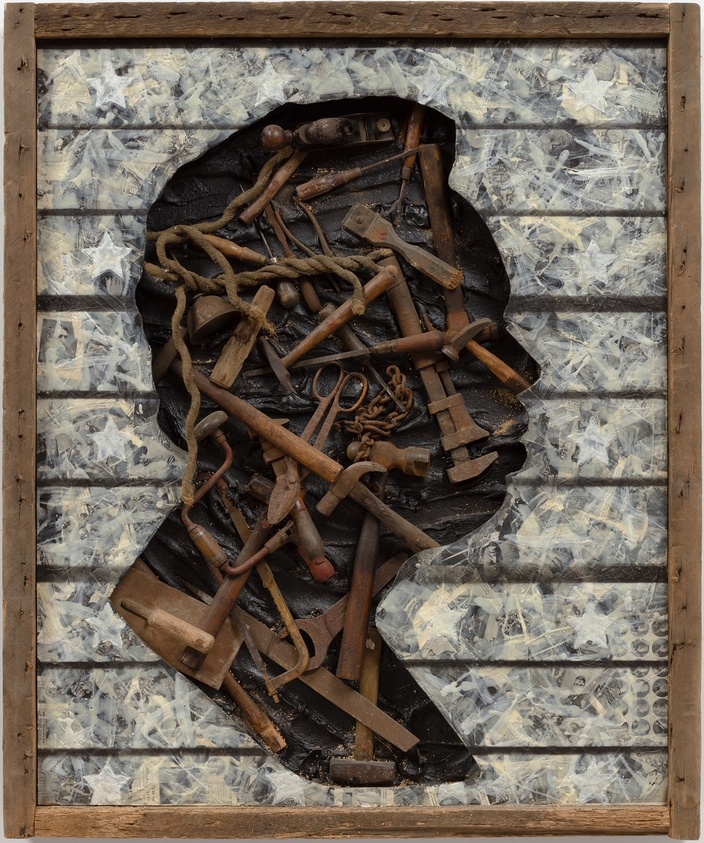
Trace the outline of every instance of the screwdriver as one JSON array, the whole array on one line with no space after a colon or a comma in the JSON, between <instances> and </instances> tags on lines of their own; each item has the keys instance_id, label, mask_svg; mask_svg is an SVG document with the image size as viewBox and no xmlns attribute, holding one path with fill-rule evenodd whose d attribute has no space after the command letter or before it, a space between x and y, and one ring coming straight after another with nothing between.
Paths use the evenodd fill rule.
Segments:
<instances>
[{"instance_id":1,"label":"screwdriver","mask_svg":"<svg viewBox=\"0 0 704 843\"><path fill-rule=\"evenodd\" d=\"M368 165L364 167L358 167L342 171L332 172L297 186L296 195L299 200L306 201L329 192L358 178L365 173L376 168L383 166L400 158L408 156L412 152L417 152L417 148L412 150L407 150L385 159Z\"/></svg>"}]
</instances>

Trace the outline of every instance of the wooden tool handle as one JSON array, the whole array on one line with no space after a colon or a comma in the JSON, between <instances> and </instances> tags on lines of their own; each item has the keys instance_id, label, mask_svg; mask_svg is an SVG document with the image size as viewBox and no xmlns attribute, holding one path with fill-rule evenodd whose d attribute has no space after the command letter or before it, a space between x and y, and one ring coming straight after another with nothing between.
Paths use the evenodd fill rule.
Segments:
<instances>
[{"instance_id":1,"label":"wooden tool handle","mask_svg":"<svg viewBox=\"0 0 704 843\"><path fill-rule=\"evenodd\" d=\"M366 637L372 603L374 575L377 561L379 545L379 520L367 511L363 520L353 565L353 569L341 645L336 674L340 678L355 681L359 680L362 668Z\"/></svg>"},{"instance_id":2,"label":"wooden tool handle","mask_svg":"<svg viewBox=\"0 0 704 843\"><path fill-rule=\"evenodd\" d=\"M278 193L295 172L308 154L308 151L299 149L295 151L277 171L261 195L239 215L240 220L246 225L251 224L262 212L266 206L275 198Z\"/></svg>"},{"instance_id":3,"label":"wooden tool handle","mask_svg":"<svg viewBox=\"0 0 704 843\"><path fill-rule=\"evenodd\" d=\"M259 253L249 248L240 246L232 241L214 235L204 234L204 239L214 246L225 255L234 259L258 265L265 265L267 262L267 258Z\"/></svg>"},{"instance_id":4,"label":"wooden tool handle","mask_svg":"<svg viewBox=\"0 0 704 843\"><path fill-rule=\"evenodd\" d=\"M202 630L190 623L160 608L149 608L131 599L122 599L121 606L126 610L144 619L148 624L154 628L174 636L181 640L184 644L203 654L210 652L215 642L214 636Z\"/></svg>"},{"instance_id":5,"label":"wooden tool handle","mask_svg":"<svg viewBox=\"0 0 704 843\"><path fill-rule=\"evenodd\" d=\"M296 189L296 195L302 202L320 196L348 183L358 177L362 174L361 168L354 168L349 170L329 173L325 175L300 185Z\"/></svg>"},{"instance_id":6,"label":"wooden tool handle","mask_svg":"<svg viewBox=\"0 0 704 843\"><path fill-rule=\"evenodd\" d=\"M281 363L287 368L319 344L353 317L352 300L348 299L310 332L299 345L281 359ZM364 299L366 303L373 301L396 284L399 283L399 279L393 270L384 270L376 275L363 287Z\"/></svg>"}]
</instances>

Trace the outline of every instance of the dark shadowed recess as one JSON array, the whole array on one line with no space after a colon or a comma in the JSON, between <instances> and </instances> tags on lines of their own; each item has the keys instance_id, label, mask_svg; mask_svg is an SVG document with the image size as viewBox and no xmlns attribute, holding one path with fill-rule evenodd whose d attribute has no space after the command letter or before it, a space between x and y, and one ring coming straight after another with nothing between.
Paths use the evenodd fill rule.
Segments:
<instances>
[{"instance_id":1,"label":"dark shadowed recess","mask_svg":"<svg viewBox=\"0 0 704 843\"><path fill-rule=\"evenodd\" d=\"M526 454L519 440L528 420L524 408L478 361L465 352L452 369L452 378L475 421L490 434L469 447L472 456L498 451L498 461L477 481L451 486L444 472L451 464L439 445L439 428L427 411L422 383L405 356L376 360L375 366L382 374L389 363L400 367L414 393L414 407L392 439L397 446L418 445L432 449L432 466L426 479L390 473L385 501L443 545L473 532L499 508L505 495L505 476L521 468ZM292 200L293 187L327 170L361 166L403 151L402 131L412 103L395 98L378 98L299 106L284 106L177 171L149 213L149 229L218 218L226 205L250 184L269 156L259 145L260 129L269 122L289 127L316 118L374 110L390 113L397 140L389 145L343 150L314 151L275 201L289 229L317 254L321 246L308 219ZM398 768L397 783L433 783L471 778L477 772L472 757L432 703L387 649L383 657L379 705L422 739L418 747L407 755L377 740L378 758L395 758ZM286 765L305 776L326 782L329 757L352 752L354 721L298 681L285 687L278 707L270 701L255 668L244 651L235 662L234 673L267 710L289 742L281 757ZM533 381L538 367L506 332L503 316L509 294L509 282L496 247L483 221L467 202L453 192L452 204L466 307L473 318L488 317L500 324L501 339L488 348ZM317 583L289 546L269 559L276 579L296 617L309 617L327 610L347 589L363 510L344 501L329 519L313 514L337 574L326 584ZM370 249L340 227L351 203L364 203L388 218L399 191L400 162L393 162L332 193L310 202L336 255L349 255ZM186 535L177 511L169 516L143 555L147 562L164 581L181 588L183 579L212 594L217 582ZM287 395L274 377L238 378L231 390L272 417L290 419L289 429L300 433L316 404L309 397L314 370L300 369L292 376L298 395ZM244 487L254 471L273 477L262 459L260 447L240 423L230 419L225 430L235 453L235 462L227 477L231 495L252 525L263 506L245 494ZM148 339L155 354L169 336L174 300L170 288L144 275L136 293ZM160 428L180 447L184 447L183 425L188 405L185 391L176 376L168 375L158 384ZM418 172L413 173L397 232L408 241L432 250L428 216ZM302 303L290 312L275 302L269 316L277 328L274 342L281 354L291 349L317 322ZM193 519L213 532L233 561L241 546L219 498L211 496L193 510ZM446 328L441 288L403 263L419 313L440 329ZM365 345L399 336L394 319L383 296L353 323ZM269 625L281 625L271 601L256 575L252 575L240 601L247 610ZM422 141L441 143L447 173L454 156L455 127L448 118L430 111ZM263 253L259 232L236 219L219 234ZM224 331L204 346L192 348L194 359L208 371L229 335ZM217 275L219 270L193 248L184 245L177 252L179 259L205 276ZM314 279L321 300L340 304L350 289L334 290L327 277ZM200 449L199 470L212 471L221 463L221 451L207 442ZM347 433L334 431L326 451L346 465ZM306 481L309 510L325 492L328 485L311 473ZM380 561L401 549L398 540L382 528ZM275 256L283 253L265 217L258 223ZM315 355L343 350L334 338L317 348ZM265 363L256 347L245 370ZM338 642L332 646L325 665L334 671ZM220 693L215 699L228 710L232 707ZM204 401L203 414L217 408ZM370 380L371 395L379 388ZM147 261L156 258L148 248Z\"/></svg>"}]
</instances>

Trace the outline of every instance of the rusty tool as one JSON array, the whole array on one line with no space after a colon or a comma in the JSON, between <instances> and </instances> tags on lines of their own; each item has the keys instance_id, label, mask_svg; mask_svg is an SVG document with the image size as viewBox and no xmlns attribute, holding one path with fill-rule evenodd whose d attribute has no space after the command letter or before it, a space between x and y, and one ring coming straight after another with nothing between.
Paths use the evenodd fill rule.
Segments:
<instances>
[{"instance_id":1,"label":"rusty tool","mask_svg":"<svg viewBox=\"0 0 704 843\"><path fill-rule=\"evenodd\" d=\"M294 362L298 360L325 339L334 333L354 316L352 299L349 298L313 329L298 345L282 358L281 362L287 368ZM399 279L392 268L378 273L363 286L364 302L368 304L397 284Z\"/></svg>"},{"instance_id":2,"label":"rusty tool","mask_svg":"<svg viewBox=\"0 0 704 843\"><path fill-rule=\"evenodd\" d=\"M341 414L352 413L362 405L368 390L368 382L365 376L358 372L346 373L338 363L331 363L319 368L314 377L311 388L312 395L318 402L318 407L301 435L302 441L309 442L317 430L313 444L318 450L323 451L335 420ZM336 381L329 388L323 385L325 371L338 369Z\"/></svg>"},{"instance_id":3,"label":"rusty tool","mask_svg":"<svg viewBox=\"0 0 704 843\"><path fill-rule=\"evenodd\" d=\"M472 322L456 333L431 330L411 336L383 342L353 350L314 358L306 358L289 365L289 369L303 368L348 359L352 359L371 355L380 356L384 355L428 351L440 351L453 361L459 359L459 352L473 338L492 339L496 337L496 324L486 317ZM268 374L270 370L261 368L249 371L247 377Z\"/></svg>"},{"instance_id":4,"label":"rusty tool","mask_svg":"<svg viewBox=\"0 0 704 843\"><path fill-rule=\"evenodd\" d=\"M274 724L259 705L249 695L229 671L224 676L222 686L231 697L244 717L269 748L276 754L286 748L287 743Z\"/></svg>"},{"instance_id":5,"label":"rusty tool","mask_svg":"<svg viewBox=\"0 0 704 843\"><path fill-rule=\"evenodd\" d=\"M388 164L408 154L408 149L403 152L365 166L352 168L342 171L331 172L323 176L319 177L297 186L295 192L297 198L302 201L306 201L328 193L335 189L355 180L368 172ZM413 152L418 152L416 148Z\"/></svg>"},{"instance_id":6,"label":"rusty tool","mask_svg":"<svg viewBox=\"0 0 704 843\"><path fill-rule=\"evenodd\" d=\"M260 323L247 315L243 315L231 336L226 343L216 363L210 376L212 382L228 390L235 382L257 338L260 328ZM270 286L260 286L251 300L251 304L260 309L266 315L274 299L275 292Z\"/></svg>"},{"instance_id":7,"label":"rusty tool","mask_svg":"<svg viewBox=\"0 0 704 843\"><path fill-rule=\"evenodd\" d=\"M308 637L312 646L308 668L309 671L321 666L327 654L330 644L343 629L349 598L348 593L321 615L311 618L297 619L296 623L300 631ZM374 575L372 597L376 596L381 590L393 580L402 566L409 558L407 553L400 551L377 568Z\"/></svg>"},{"instance_id":8,"label":"rusty tool","mask_svg":"<svg viewBox=\"0 0 704 843\"><path fill-rule=\"evenodd\" d=\"M215 689L220 687L242 643L242 638L228 618L214 635L203 630L203 620L208 608L202 603L179 590L159 581L146 565L140 561L132 566L119 582L109 600L115 610L147 645L170 665L187 675ZM194 670L180 663L180 656L189 642L183 640L180 635L168 634L142 616L142 607L148 611L164 611L194 628L200 636L212 635L214 642L207 655L199 652L201 663ZM131 600L140 606L140 613L134 613L123 607L124 601L129 605Z\"/></svg>"},{"instance_id":9,"label":"rusty tool","mask_svg":"<svg viewBox=\"0 0 704 843\"><path fill-rule=\"evenodd\" d=\"M188 532L189 537L206 561L217 569L228 561L225 552L209 531L192 521L190 514L192 509L218 481L232 465L233 459L233 452L221 428L227 420L227 414L222 411L215 411L207 416L194 427L195 438L199 442L210 436L221 446L225 455L223 463L204 485L197 490L191 503L187 505L184 503L181 508L181 519Z\"/></svg>"},{"instance_id":10,"label":"rusty tool","mask_svg":"<svg viewBox=\"0 0 704 843\"><path fill-rule=\"evenodd\" d=\"M404 143L405 148L403 155L407 156L404 160L400 176L401 185L396 205L395 223L398 224L402 217L403 203L408 185L410 181L415 164L417 151L423 130L427 110L425 106L415 103L408 118Z\"/></svg>"},{"instance_id":11,"label":"rusty tool","mask_svg":"<svg viewBox=\"0 0 704 843\"><path fill-rule=\"evenodd\" d=\"M275 234L283 249L285 258L295 258L295 255L291 248L285 233L280 215L274 208L273 203L270 202L265 206L264 211ZM277 283L276 288L277 299L284 309L290 310L294 309L300 302L300 294L293 282L284 278L280 278Z\"/></svg>"},{"instance_id":12,"label":"rusty tool","mask_svg":"<svg viewBox=\"0 0 704 843\"><path fill-rule=\"evenodd\" d=\"M179 356L173 336L171 336L162 347L153 360L152 367L152 375L155 384L159 383L168 371L171 365ZM179 334L183 340L187 335L187 329L183 326L179 326Z\"/></svg>"},{"instance_id":13,"label":"rusty tool","mask_svg":"<svg viewBox=\"0 0 704 843\"><path fill-rule=\"evenodd\" d=\"M277 195L308 155L308 150L298 149L292 154L276 172L260 196L249 205L239 216L240 221L246 225L250 225L262 212L265 208Z\"/></svg>"},{"instance_id":14,"label":"rusty tool","mask_svg":"<svg viewBox=\"0 0 704 843\"><path fill-rule=\"evenodd\" d=\"M311 388L312 395L318 401L318 407L309 420L304 430L299 437L302 442L309 443L314 436L313 446L319 450L323 451L335 420L341 413L352 413L361 406L368 391L368 383L365 376L358 372L346 373L337 363L331 363L319 369L315 374ZM296 484L295 475L291 473L291 465L298 476L298 486L308 472L298 474L295 461L288 457L288 467L285 485L293 488ZM329 388L322 386L324 371L338 368L337 380ZM275 503L270 502L270 512L276 507L278 521L282 506L276 488L272 497ZM285 494L286 501L291 503L299 494L290 491Z\"/></svg>"},{"instance_id":15,"label":"rusty tool","mask_svg":"<svg viewBox=\"0 0 704 843\"><path fill-rule=\"evenodd\" d=\"M354 759L331 758L329 768L330 777L333 781L344 784L363 786L388 786L394 783L396 776L396 764L392 761L374 761L374 731L358 721L355 730ZM370 627L364 634L364 648L359 676L359 694L373 704L377 705L382 650L383 644L381 636L375 628Z\"/></svg>"},{"instance_id":16,"label":"rusty tool","mask_svg":"<svg viewBox=\"0 0 704 843\"><path fill-rule=\"evenodd\" d=\"M321 321L335 311L335 306L331 303L323 305L312 282L306 278L301 278L299 282L302 297L308 308L313 314L318 314ZM335 331L335 335L341 340L348 349L363 351L365 347L348 324L343 324ZM321 247L325 255L329 256L333 254L316 218L311 209L303 203L295 200L299 206L310 219L318 235ZM369 362L365 361L362 368L367 374L374 378L381 388L398 404L397 400L382 377ZM334 289L338 289L334 275L326 274ZM316 254L301 243L299 247L312 256ZM286 230L287 236L292 238L291 233Z\"/></svg>"},{"instance_id":17,"label":"rusty tool","mask_svg":"<svg viewBox=\"0 0 704 843\"><path fill-rule=\"evenodd\" d=\"M215 643L215 639L212 635L205 633L196 626L158 607L147 607L135 600L126 597L121 599L120 604L121 608L143 619L145 623L156 631L163 632L173 636L204 655L211 651Z\"/></svg>"},{"instance_id":18,"label":"rusty tool","mask_svg":"<svg viewBox=\"0 0 704 843\"><path fill-rule=\"evenodd\" d=\"M321 582L326 582L334 576L335 570L330 561L326 558L323 542L304 501L304 489L298 481L297 474L295 488L299 495L289 512L295 525L294 545L314 578ZM269 503L275 484L260 475L255 474L251 478L244 490L261 501ZM287 465L281 452L265 440L262 440L265 461L270 462L277 476L287 471Z\"/></svg>"},{"instance_id":19,"label":"rusty tool","mask_svg":"<svg viewBox=\"0 0 704 843\"><path fill-rule=\"evenodd\" d=\"M237 396L212 384L203 374L194 369L192 379L200 391L241 422L323 479L332 483L343 469L340 464L310 445L301 441L299 437L272 421L268 416ZM359 484L349 492L352 499L376 515L383 524L413 552L438 546L437 542L382 502L367 488ZM182 376L182 364L177 360L171 364L175 373Z\"/></svg>"},{"instance_id":20,"label":"rusty tool","mask_svg":"<svg viewBox=\"0 0 704 843\"><path fill-rule=\"evenodd\" d=\"M418 743L418 738L359 694L348 685L323 668L319 667L301 675L298 680L310 687L330 702L370 728L377 735L406 753ZM263 655L283 667L290 669L298 658L294 647L281 639L264 624L245 613L252 634Z\"/></svg>"},{"instance_id":21,"label":"rusty tool","mask_svg":"<svg viewBox=\"0 0 704 843\"><path fill-rule=\"evenodd\" d=\"M219 566L218 570L223 573L233 577L236 577L250 570L259 564L267 556L277 551L292 540L294 529L293 521L289 521L269 538L263 544L260 548L247 558L238 562L233 566L226 564ZM268 521L264 521L266 526L271 527Z\"/></svg>"},{"instance_id":22,"label":"rusty tool","mask_svg":"<svg viewBox=\"0 0 704 843\"><path fill-rule=\"evenodd\" d=\"M298 677L309 668L309 652L288 606L267 562L263 560L256 565L257 572L264 586L269 592L291 638L298 654L298 661L291 669L273 679L269 678L263 665L260 667L267 689L274 700L278 703L277 689ZM220 496L224 503L227 499L226 508L236 530L243 543L247 541L252 533L240 510L228 501L226 493ZM235 607L243 625L250 636L249 627L241 609Z\"/></svg>"},{"instance_id":23,"label":"rusty tool","mask_svg":"<svg viewBox=\"0 0 704 843\"><path fill-rule=\"evenodd\" d=\"M279 382L289 394L297 394L297 393L292 383L290 374L268 339L264 337L259 337L257 343L269 365L269 371L273 373Z\"/></svg>"},{"instance_id":24,"label":"rusty tool","mask_svg":"<svg viewBox=\"0 0 704 843\"><path fill-rule=\"evenodd\" d=\"M455 265L457 260L453 223L440 149L437 144L422 145L419 151L419 160L426 198L434 246L438 255L450 264ZM475 338L468 341L466 348L479 360L511 391L516 394L530 387L530 382L483 346ZM470 322L470 317L465 308L461 291L448 290L444 293L447 310L447 326L449 330L460 330Z\"/></svg>"},{"instance_id":25,"label":"rusty tool","mask_svg":"<svg viewBox=\"0 0 704 843\"><path fill-rule=\"evenodd\" d=\"M490 435L474 421L464 405L461 395L448 393L441 377L435 368L439 358L432 353L411 353L412 363L419 373L429 399L428 410L431 415L435 415L442 433L440 441L444 450L449 453L454 464L446 473L451 483L458 483L477 478L489 469L498 457L496 451L471 460L466 445ZM403 336L422 334L423 330L409 286L405 282L396 286L387 294L391 308ZM396 259L392 257L381 263L390 262L400 274L400 267Z\"/></svg>"},{"instance_id":26,"label":"rusty tool","mask_svg":"<svg viewBox=\"0 0 704 843\"><path fill-rule=\"evenodd\" d=\"M225 576L213 600L207 607L204 615L199 626L203 631L217 636L218 632L227 619L243 588L249 575L249 570L237 576ZM257 523L251 535L243 547L235 562L235 568L252 557L263 545L271 528L262 516ZM203 663L203 655L188 647L182 653L180 660L183 665L192 670L197 670Z\"/></svg>"},{"instance_id":27,"label":"rusty tool","mask_svg":"<svg viewBox=\"0 0 704 843\"><path fill-rule=\"evenodd\" d=\"M324 118L302 124L291 131L274 124L264 127L261 137L262 146L267 150L272 151L280 149L288 145L299 147L328 146L358 146L372 143L389 142L394 140L391 120L386 113L366 113Z\"/></svg>"},{"instance_id":28,"label":"rusty tool","mask_svg":"<svg viewBox=\"0 0 704 843\"><path fill-rule=\"evenodd\" d=\"M207 234L203 234L203 238L228 258L261 266L267 264L267 258L254 250L241 246L230 240L215 235Z\"/></svg>"},{"instance_id":29,"label":"rusty tool","mask_svg":"<svg viewBox=\"0 0 704 843\"><path fill-rule=\"evenodd\" d=\"M386 473L386 467L370 461L360 461L343 469L335 479L330 488L316 506L317 511L326 516L330 516L337 506L345 497L349 496L360 487L364 488L360 482L362 477L368 473ZM380 499L370 492L376 501Z\"/></svg>"},{"instance_id":30,"label":"rusty tool","mask_svg":"<svg viewBox=\"0 0 704 843\"><path fill-rule=\"evenodd\" d=\"M230 619L225 623L215 639L215 644L208 654L201 668L196 671L189 670L178 660L184 644L182 639L160 634L137 616L124 615L120 605L131 596L138 597L140 604L147 603L151 607L168 606L178 617L190 621L197 630L206 607L203 603L159 581L157 577L141 559L137 560L117 586L110 599L116 611L123 616L127 623L148 646L175 669L215 689L224 688L230 695L254 730L275 753L286 747L286 742L266 714L238 683L229 671L242 643L240 627L235 627Z\"/></svg>"},{"instance_id":31,"label":"rusty tool","mask_svg":"<svg viewBox=\"0 0 704 843\"><path fill-rule=\"evenodd\" d=\"M451 289L458 287L462 281L462 273L455 267L450 265L431 253L420 247L406 242L397 234L391 223L364 205L354 204L341 223L344 229L371 244L388 247L399 254L410 264L443 287Z\"/></svg>"},{"instance_id":32,"label":"rusty tool","mask_svg":"<svg viewBox=\"0 0 704 843\"><path fill-rule=\"evenodd\" d=\"M233 306L225 299L216 295L197 295L189 308L187 316L187 326L190 342L195 345L204 343L215 334L224 329L234 321L235 316L239 315Z\"/></svg>"},{"instance_id":33,"label":"rusty tool","mask_svg":"<svg viewBox=\"0 0 704 843\"><path fill-rule=\"evenodd\" d=\"M366 511L362 524L354 559L345 620L336 673L339 678L355 681L359 681L361 672L373 596L374 573L376 568L379 549L379 521L370 513ZM387 474L383 474L371 487L375 494L383 500Z\"/></svg>"},{"instance_id":34,"label":"rusty tool","mask_svg":"<svg viewBox=\"0 0 704 843\"><path fill-rule=\"evenodd\" d=\"M366 455L369 459L384 466L388 471L397 469L410 476L425 477L429 470L431 459L431 449L414 446L409 446L405 448L399 448L389 441L379 441L372 444ZM360 450L361 444L358 440L348 444L346 452L347 456L350 460L355 461Z\"/></svg>"}]
</instances>

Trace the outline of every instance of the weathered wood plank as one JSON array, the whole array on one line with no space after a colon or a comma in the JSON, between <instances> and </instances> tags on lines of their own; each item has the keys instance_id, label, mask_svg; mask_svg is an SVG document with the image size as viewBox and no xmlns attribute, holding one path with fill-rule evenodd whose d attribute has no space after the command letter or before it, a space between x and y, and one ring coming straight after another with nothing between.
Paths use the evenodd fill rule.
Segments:
<instances>
[{"instance_id":1,"label":"weathered wood plank","mask_svg":"<svg viewBox=\"0 0 704 843\"><path fill-rule=\"evenodd\" d=\"M669 518L670 622L669 797L671 813L670 836L676 839L698 839L700 833L701 641L701 401L701 339L700 306L701 263L700 204L701 175L700 130L700 12L698 4L673 4L668 62L669 122L669 241L668 266L669 307Z\"/></svg>"},{"instance_id":2,"label":"weathered wood plank","mask_svg":"<svg viewBox=\"0 0 704 843\"><path fill-rule=\"evenodd\" d=\"M234 829L240 838L308 838L313 828L316 836L328 838L411 837L471 837L508 835L539 836L574 834L612 835L619 834L663 834L667 830L668 816L666 807L644 805L635 807L600 806L572 808L546 806L521 808L460 808L456 807L375 809L357 808L281 808L265 811L258 807L221 808L213 806L175 810L173 806L161 808L55 808L38 808L36 830L38 836L64 836L129 838L142 837L194 837L215 839L232 838Z\"/></svg>"},{"instance_id":3,"label":"weathered wood plank","mask_svg":"<svg viewBox=\"0 0 704 843\"><path fill-rule=\"evenodd\" d=\"M36 192L36 115L31 103L36 99L36 72L33 36L33 5L8 4L5 15L5 188L4 329L5 333L3 429L3 575L4 633L3 646L4 674L4 830L7 837L24 837L33 835L33 815L36 802L36 722L35 541L35 494L34 490L36 413L35 404L36 306L36 226L34 209Z\"/></svg>"},{"instance_id":4,"label":"weathered wood plank","mask_svg":"<svg viewBox=\"0 0 704 843\"><path fill-rule=\"evenodd\" d=\"M517 3L513 4L450 2L441 4L416 2L385 4L374 2L313 2L223 3L208 6L197 3L169 3L141 4L126 8L119 4L39 4L36 11L36 38L159 38L192 37L309 39L426 37L441 38L558 38L613 37L616 32L620 38L658 37L667 35L669 23L668 5L664 4L594 3Z\"/></svg>"}]
</instances>

